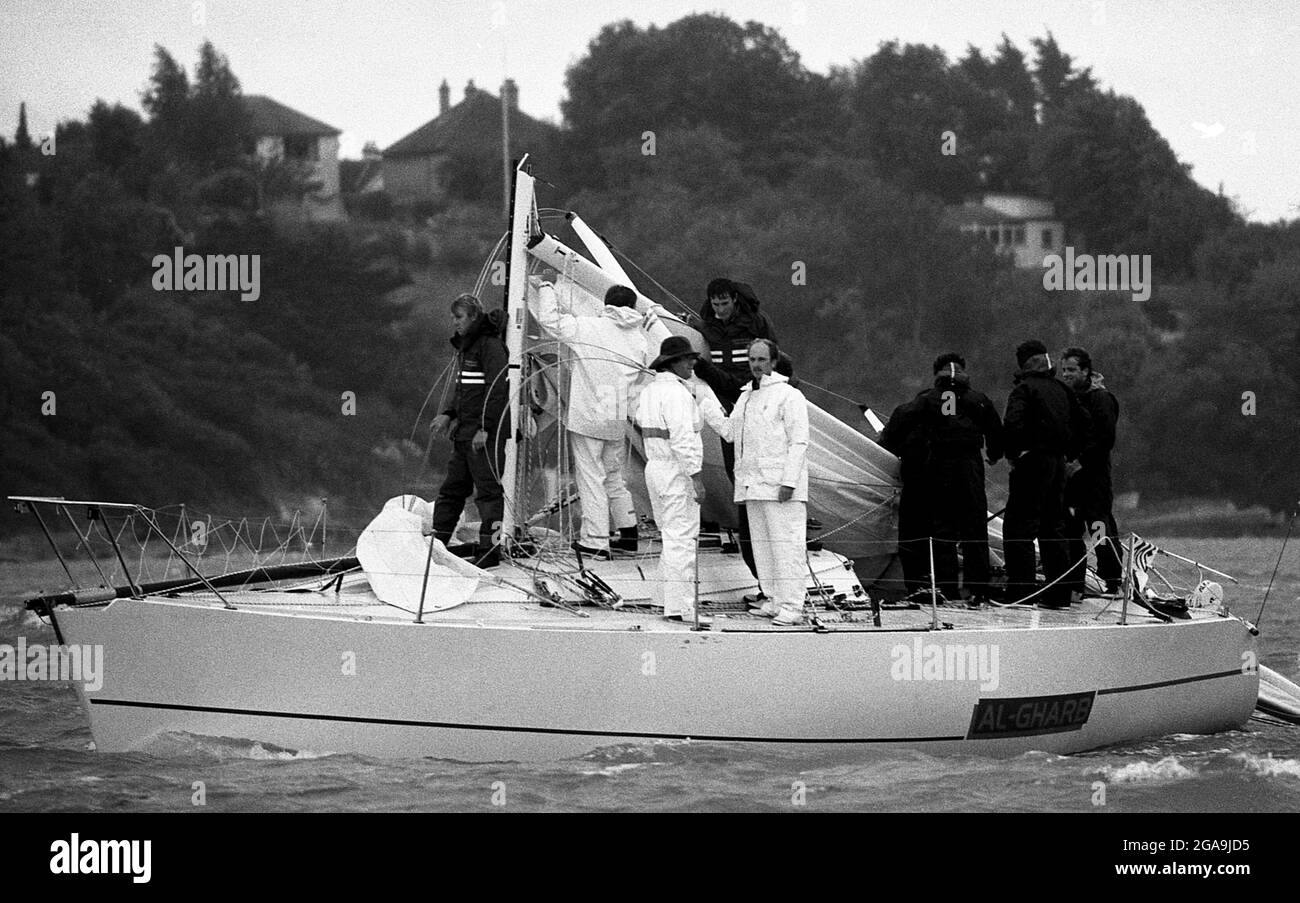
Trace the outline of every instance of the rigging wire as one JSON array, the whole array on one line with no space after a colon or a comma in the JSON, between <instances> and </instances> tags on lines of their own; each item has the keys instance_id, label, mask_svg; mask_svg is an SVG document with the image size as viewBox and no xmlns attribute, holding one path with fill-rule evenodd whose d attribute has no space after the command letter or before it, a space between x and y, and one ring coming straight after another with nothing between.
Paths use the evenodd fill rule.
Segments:
<instances>
[{"instance_id":1,"label":"rigging wire","mask_svg":"<svg viewBox=\"0 0 1300 903\"><path fill-rule=\"evenodd\" d=\"M434 380L421 406L413 423L409 438L413 443L418 432L420 421L434 392L448 375L455 361L455 356ZM438 407L441 411L445 405L447 393L450 384L449 382L443 386L443 390Z\"/></svg>"},{"instance_id":2,"label":"rigging wire","mask_svg":"<svg viewBox=\"0 0 1300 903\"><path fill-rule=\"evenodd\" d=\"M606 240L606 244L614 254L621 258L677 305L685 316L683 321L689 324L694 321L703 322L700 314L692 309L676 295L666 288L643 269L631 258L611 243Z\"/></svg>"},{"instance_id":3,"label":"rigging wire","mask_svg":"<svg viewBox=\"0 0 1300 903\"><path fill-rule=\"evenodd\" d=\"M481 294L488 280L492 267L497 261L498 256L509 239L509 232L507 231L502 234L485 260L474 285L473 295L482 300Z\"/></svg>"},{"instance_id":4,"label":"rigging wire","mask_svg":"<svg viewBox=\"0 0 1300 903\"><path fill-rule=\"evenodd\" d=\"M681 312L685 313L685 322L689 325L695 322L699 322L703 319L699 313L691 308L677 296L656 280L633 260L630 256L606 240L607 245L618 257L631 266L642 276L679 306ZM831 396L857 406L863 405L860 401L850 398L813 382L801 376L798 382ZM792 364L795 359L791 357Z\"/></svg>"},{"instance_id":5,"label":"rigging wire","mask_svg":"<svg viewBox=\"0 0 1300 903\"><path fill-rule=\"evenodd\" d=\"M1278 558L1258 613L1254 621L1254 625L1258 630L1264 608L1267 602L1276 575L1282 561L1285 550L1293 529L1297 514L1300 514L1300 503L1297 503L1289 522L1287 532L1281 547Z\"/></svg>"}]
</instances>

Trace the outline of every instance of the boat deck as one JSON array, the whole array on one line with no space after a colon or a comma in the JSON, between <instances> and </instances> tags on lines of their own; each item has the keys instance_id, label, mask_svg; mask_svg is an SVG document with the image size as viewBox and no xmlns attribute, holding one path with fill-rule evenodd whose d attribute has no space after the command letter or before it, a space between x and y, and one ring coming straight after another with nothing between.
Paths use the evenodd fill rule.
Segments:
<instances>
[{"instance_id":1,"label":"boat deck","mask_svg":"<svg viewBox=\"0 0 1300 903\"><path fill-rule=\"evenodd\" d=\"M1090 597L1066 610L1047 610L1030 605L969 607L964 603L912 606L882 601L879 627L874 624L871 602L842 558L831 553L810 553L809 623L793 627L777 627L768 619L746 611L742 596L756 590L739 556L701 550L700 609L712 619L711 632L912 631L929 629L937 618L939 629L993 630L1116 625L1121 622L1122 602L1114 597ZM653 555L642 556L587 562L587 571L596 575L623 601L618 607L583 590L576 580L582 576L574 560L530 561L527 567L509 561L486 572L481 585L465 603L437 611L432 596L420 622L434 624L596 630L690 632L694 625L662 619L662 602L655 599L659 564ZM209 591L151 598L174 604L221 607L224 600L237 609L284 615L402 623L416 621L416 613L378 600L364 573L353 573L329 582L318 580L287 586L222 590L220 598ZM1129 624L1157 623L1166 619L1132 603L1126 612ZM1219 610L1193 609L1188 612L1192 621L1224 617ZM558 595L560 604L542 604L542 593Z\"/></svg>"}]
</instances>

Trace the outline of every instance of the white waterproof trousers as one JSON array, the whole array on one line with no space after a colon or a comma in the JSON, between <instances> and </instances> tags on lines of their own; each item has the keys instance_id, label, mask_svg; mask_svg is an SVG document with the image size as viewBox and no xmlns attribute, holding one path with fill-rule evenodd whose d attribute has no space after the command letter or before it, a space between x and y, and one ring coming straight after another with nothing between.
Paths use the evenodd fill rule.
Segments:
<instances>
[{"instance_id":1,"label":"white waterproof trousers","mask_svg":"<svg viewBox=\"0 0 1300 903\"><path fill-rule=\"evenodd\" d=\"M569 437L574 459L575 474L582 510L581 544L589 548L608 550L611 522L616 530L638 525L631 495L624 482L623 473L626 456L626 442L624 438L604 440L570 432Z\"/></svg>"},{"instance_id":2,"label":"white waterproof trousers","mask_svg":"<svg viewBox=\"0 0 1300 903\"><path fill-rule=\"evenodd\" d=\"M801 501L764 501L751 499L746 502L749 520L752 545L759 582L766 594L780 607L802 612L809 578L806 554L806 503Z\"/></svg>"},{"instance_id":3,"label":"white waterproof trousers","mask_svg":"<svg viewBox=\"0 0 1300 903\"><path fill-rule=\"evenodd\" d=\"M694 617L696 594L696 548L699 532L699 508L692 481L674 461L651 460L646 463L645 477L655 520L661 535L661 577L665 616L680 615L686 618Z\"/></svg>"}]
</instances>

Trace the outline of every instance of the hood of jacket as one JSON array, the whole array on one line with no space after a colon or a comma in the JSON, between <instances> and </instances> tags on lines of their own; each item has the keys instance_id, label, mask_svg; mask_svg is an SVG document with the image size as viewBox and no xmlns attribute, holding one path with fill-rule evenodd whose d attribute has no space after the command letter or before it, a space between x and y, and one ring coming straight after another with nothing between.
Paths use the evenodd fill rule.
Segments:
<instances>
[{"instance_id":1,"label":"hood of jacket","mask_svg":"<svg viewBox=\"0 0 1300 903\"><path fill-rule=\"evenodd\" d=\"M1056 375L1055 367L1043 367L1040 369L1034 369L1028 368L1015 371L1013 383L1018 383L1027 378L1037 377L1054 379Z\"/></svg>"},{"instance_id":2,"label":"hood of jacket","mask_svg":"<svg viewBox=\"0 0 1300 903\"><path fill-rule=\"evenodd\" d=\"M644 314L637 312L636 308L606 305L603 310L603 316L611 321L621 329L636 329L640 328L645 318Z\"/></svg>"},{"instance_id":3,"label":"hood of jacket","mask_svg":"<svg viewBox=\"0 0 1300 903\"><path fill-rule=\"evenodd\" d=\"M934 378L934 388L940 391L954 391L960 395L970 390L970 380L968 375L963 372L957 374L955 378L946 370L942 370Z\"/></svg>"},{"instance_id":4,"label":"hood of jacket","mask_svg":"<svg viewBox=\"0 0 1300 903\"><path fill-rule=\"evenodd\" d=\"M745 321L753 321L758 310L759 304L758 300L752 289L745 283L732 283L735 290L735 309L731 319L741 318ZM705 299L700 311L701 317L707 322L720 322L709 299Z\"/></svg>"}]
</instances>

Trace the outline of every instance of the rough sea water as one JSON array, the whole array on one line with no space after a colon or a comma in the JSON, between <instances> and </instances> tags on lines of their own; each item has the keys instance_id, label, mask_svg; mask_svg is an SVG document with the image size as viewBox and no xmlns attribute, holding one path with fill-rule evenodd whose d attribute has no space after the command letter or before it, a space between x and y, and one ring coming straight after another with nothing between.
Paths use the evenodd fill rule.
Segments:
<instances>
[{"instance_id":1,"label":"rough sea water","mask_svg":"<svg viewBox=\"0 0 1300 903\"><path fill-rule=\"evenodd\" d=\"M161 736L139 753L95 753L88 725L70 683L0 681L0 812L193 812L194 782L203 782L208 811L728 811L970 812L1096 812L1098 781L1105 785L1104 808L1116 812L1300 812L1300 729L1252 720L1241 730L1208 736L1170 735L1070 756L1029 753L1009 759L848 748L822 754L716 743L666 742L596 747L581 757L548 763L467 763L433 759L391 760L283 749L246 740L180 735ZM1254 620L1278 556L1281 538L1153 540L1159 545L1235 575L1242 586L1224 585L1232 610ZM1300 682L1300 539L1292 537L1261 621L1261 663ZM52 630L22 609L22 598L38 589L60 587L58 565L0 562L0 643L55 643Z\"/></svg>"}]
</instances>

